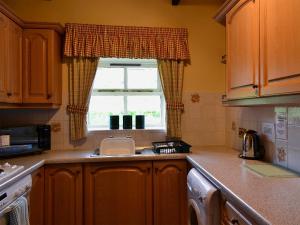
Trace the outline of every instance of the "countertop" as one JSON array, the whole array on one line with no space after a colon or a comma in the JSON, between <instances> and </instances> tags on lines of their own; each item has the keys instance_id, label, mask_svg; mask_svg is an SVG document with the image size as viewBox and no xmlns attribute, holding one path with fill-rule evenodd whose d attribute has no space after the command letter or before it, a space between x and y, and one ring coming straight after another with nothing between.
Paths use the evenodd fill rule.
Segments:
<instances>
[{"instance_id":1,"label":"countertop","mask_svg":"<svg viewBox=\"0 0 300 225\"><path fill-rule=\"evenodd\" d=\"M245 164L261 163L260 161L252 160L245 160L237 157L238 152L230 149L222 148L210 148L202 149L193 154L187 156L187 160L196 168L201 171L204 175L215 183L226 197L228 199L241 207L260 224L287 225L300 225L300 215L299 211L300 203L300 177L289 178L263 177L251 171L243 166Z\"/></svg>"},{"instance_id":2,"label":"countertop","mask_svg":"<svg viewBox=\"0 0 300 225\"><path fill-rule=\"evenodd\" d=\"M237 157L238 152L224 147L203 147L199 148L192 148L193 153L187 154L157 155L150 152L144 154L129 156L106 156L90 157L92 151L75 150L69 151L49 151L41 154L16 158L7 160L1 160L0 163L8 162L12 164L24 165L24 170L5 181L0 183L0 190L4 188L24 176L31 173L38 168L46 164L69 163L87 163L100 162L123 161L153 160L186 159L197 169L213 182L232 203L239 205L260 224L289 225L295 225L300 224L300 215L298 206L300 206L300 178L285 178L263 177L247 169L242 165L256 163L260 161L250 160L244 160Z\"/></svg>"}]
</instances>

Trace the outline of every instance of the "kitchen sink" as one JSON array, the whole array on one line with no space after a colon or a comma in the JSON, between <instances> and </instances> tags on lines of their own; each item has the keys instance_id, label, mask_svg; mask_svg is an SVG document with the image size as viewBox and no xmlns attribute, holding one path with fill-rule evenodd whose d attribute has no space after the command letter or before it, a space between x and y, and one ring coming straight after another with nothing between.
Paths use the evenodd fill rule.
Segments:
<instances>
[{"instance_id":1,"label":"kitchen sink","mask_svg":"<svg viewBox=\"0 0 300 225\"><path fill-rule=\"evenodd\" d=\"M110 157L125 157L137 155L153 155L155 154L151 148L136 148L134 154L100 154L99 149L97 149L89 156L92 157L107 157L105 156Z\"/></svg>"}]
</instances>

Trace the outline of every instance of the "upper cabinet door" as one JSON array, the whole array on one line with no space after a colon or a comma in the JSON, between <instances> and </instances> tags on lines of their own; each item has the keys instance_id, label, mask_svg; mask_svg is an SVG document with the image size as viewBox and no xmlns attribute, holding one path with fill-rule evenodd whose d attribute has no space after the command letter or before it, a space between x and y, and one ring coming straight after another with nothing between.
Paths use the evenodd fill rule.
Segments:
<instances>
[{"instance_id":1,"label":"upper cabinet door","mask_svg":"<svg viewBox=\"0 0 300 225\"><path fill-rule=\"evenodd\" d=\"M44 103L61 104L61 86L62 80L61 75L62 69L61 54L61 43L60 36L54 30L32 29L25 29L23 35L23 103Z\"/></svg>"},{"instance_id":2,"label":"upper cabinet door","mask_svg":"<svg viewBox=\"0 0 300 225\"><path fill-rule=\"evenodd\" d=\"M6 86L7 80L7 62L8 56L7 58L8 50L7 46L8 44L8 37L7 35L8 31L8 27L9 19L1 13L0 14L0 50L1 48L0 53L0 102L6 102L7 98L7 90Z\"/></svg>"},{"instance_id":3,"label":"upper cabinet door","mask_svg":"<svg viewBox=\"0 0 300 225\"><path fill-rule=\"evenodd\" d=\"M25 30L23 38L24 38L24 51L23 80L23 103L49 103L48 82L48 60L49 38L49 32L46 30Z\"/></svg>"},{"instance_id":4,"label":"upper cabinet door","mask_svg":"<svg viewBox=\"0 0 300 225\"><path fill-rule=\"evenodd\" d=\"M300 26L299 28L300 20L300 13L299 15L300 4L300 0L261 0L260 18L261 18L260 34L261 52L261 95L267 95L284 94L300 92Z\"/></svg>"},{"instance_id":5,"label":"upper cabinet door","mask_svg":"<svg viewBox=\"0 0 300 225\"><path fill-rule=\"evenodd\" d=\"M8 76L7 79L7 102L12 103L21 103L22 101L22 28L18 26L18 25L11 21L9 21L8 38L8 46L9 52L8 50L7 65Z\"/></svg>"},{"instance_id":6,"label":"upper cabinet door","mask_svg":"<svg viewBox=\"0 0 300 225\"><path fill-rule=\"evenodd\" d=\"M227 82L226 80L227 85L226 90L227 94L227 98L231 99L240 98L253 97L259 95L259 0L240 0L238 4L226 15L226 25L227 27L226 31L227 41Z\"/></svg>"}]
</instances>

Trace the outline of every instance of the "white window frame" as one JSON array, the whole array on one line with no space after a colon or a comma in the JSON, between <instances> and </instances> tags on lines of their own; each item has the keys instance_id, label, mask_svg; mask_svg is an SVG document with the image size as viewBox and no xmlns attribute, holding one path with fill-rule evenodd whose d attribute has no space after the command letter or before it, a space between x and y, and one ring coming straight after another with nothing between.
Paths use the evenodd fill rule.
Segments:
<instances>
[{"instance_id":1,"label":"white window frame","mask_svg":"<svg viewBox=\"0 0 300 225\"><path fill-rule=\"evenodd\" d=\"M161 122L159 127L150 126L150 127L145 124L145 130L151 130L153 129L158 130L166 130L166 106L165 99L160 79L159 73L157 73L157 89L128 89L128 85L127 81L128 79L128 75L127 68L157 68L157 61L152 59L151 60L139 59L113 59L101 58L97 68L124 68L124 89L93 89L91 93L92 96L124 96L124 115L127 115L128 111L127 106L127 97L136 95L137 96L145 95L154 96L160 96L161 104L160 108L161 110ZM109 123L107 126L91 125L88 121L88 130L109 130ZM120 118L120 129L122 129L122 118ZM135 129L135 120L133 117L133 129ZM120 65L111 65L111 63L116 64ZM127 66L131 64L133 66ZM135 66L134 64L140 64Z\"/></svg>"}]
</instances>

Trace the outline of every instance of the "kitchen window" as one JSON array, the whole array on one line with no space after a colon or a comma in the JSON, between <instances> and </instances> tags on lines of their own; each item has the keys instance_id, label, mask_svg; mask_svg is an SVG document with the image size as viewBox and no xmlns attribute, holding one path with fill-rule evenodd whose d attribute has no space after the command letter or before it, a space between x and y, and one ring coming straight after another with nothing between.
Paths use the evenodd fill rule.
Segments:
<instances>
[{"instance_id":1,"label":"kitchen window","mask_svg":"<svg viewBox=\"0 0 300 225\"><path fill-rule=\"evenodd\" d=\"M120 115L120 129L122 126L122 115L133 115L133 129L135 126L135 115L145 115L145 129L165 129L165 101L158 72L157 64L156 60L142 59L127 59L105 58L101 58L98 67L94 81L92 91L88 114L88 130L102 130L109 129L109 119L110 115Z\"/></svg>"}]
</instances>

